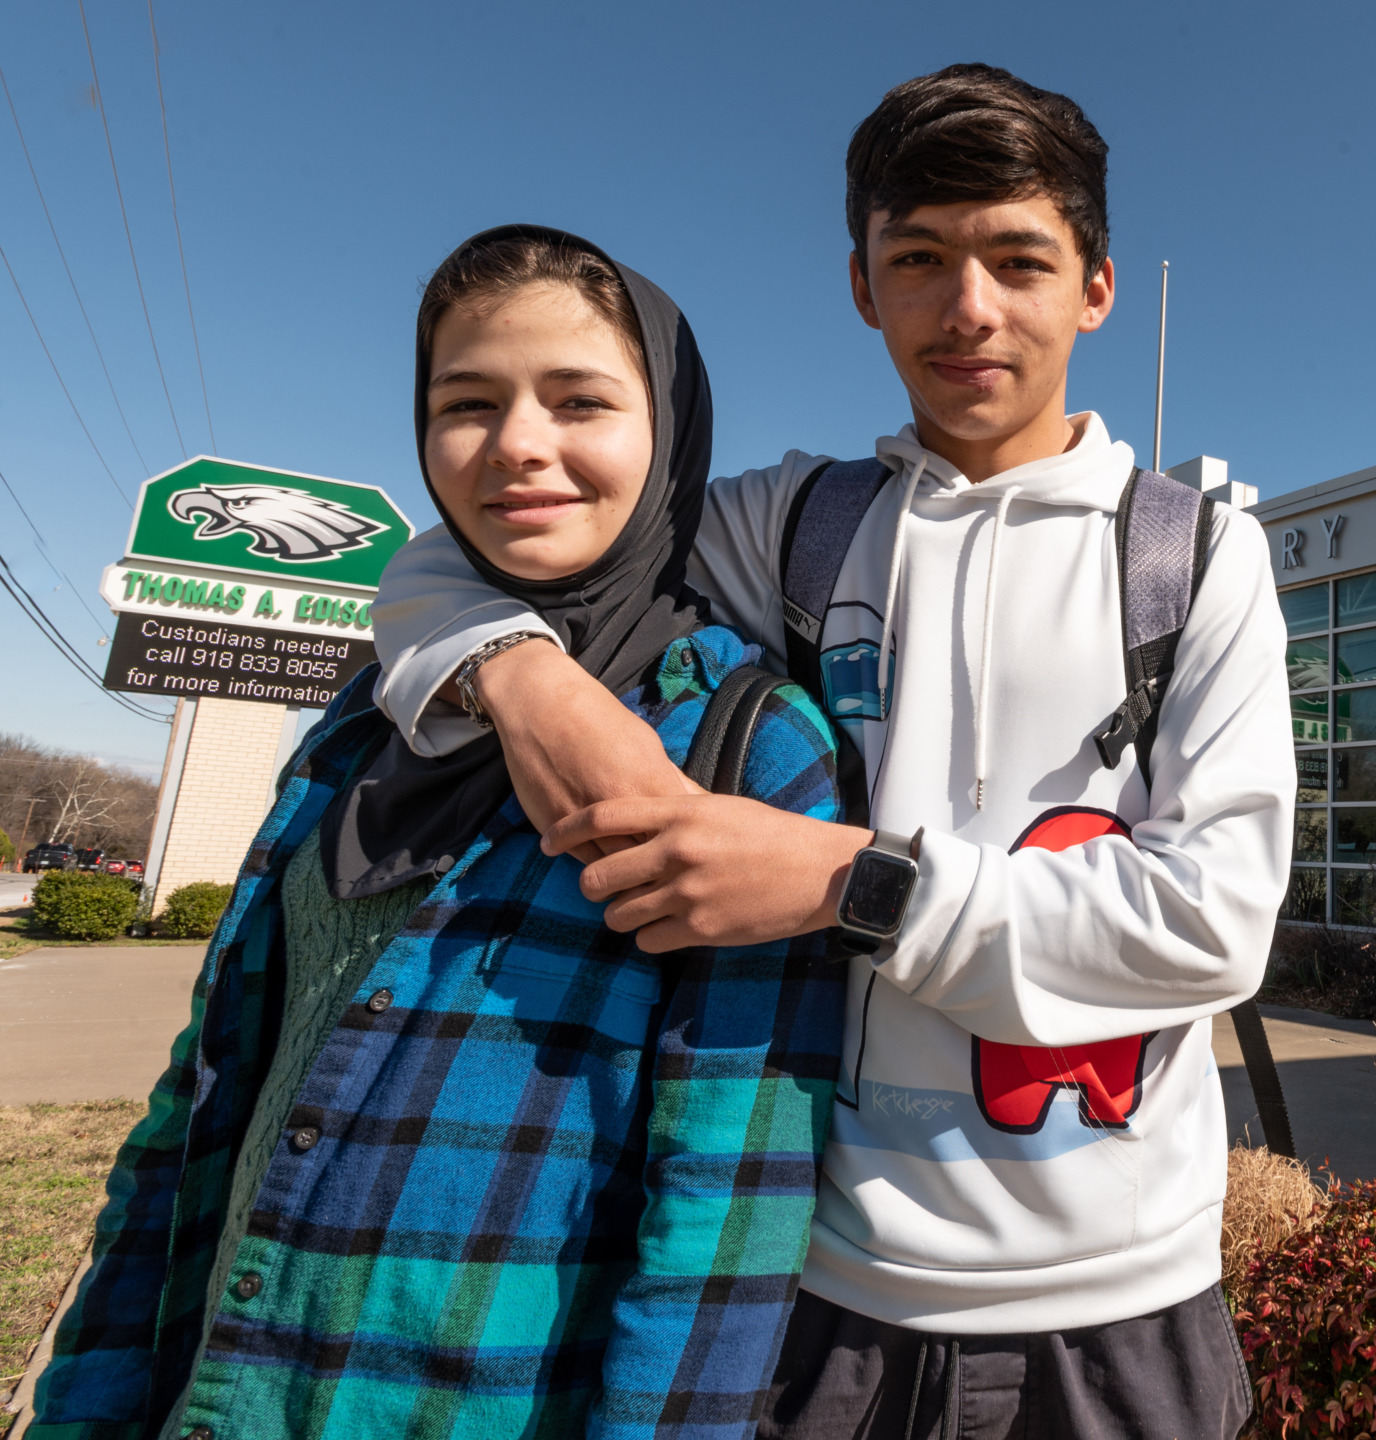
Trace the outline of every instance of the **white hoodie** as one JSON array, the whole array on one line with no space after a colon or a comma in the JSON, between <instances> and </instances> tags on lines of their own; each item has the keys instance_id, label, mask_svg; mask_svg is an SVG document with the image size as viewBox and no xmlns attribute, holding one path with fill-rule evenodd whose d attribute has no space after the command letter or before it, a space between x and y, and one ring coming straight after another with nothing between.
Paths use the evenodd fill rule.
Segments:
<instances>
[{"instance_id":1,"label":"white hoodie","mask_svg":"<svg viewBox=\"0 0 1376 1440\"><path fill-rule=\"evenodd\" d=\"M1217 506L1207 571L1181 639L1153 753L1150 799L1130 746L1116 770L1102 769L1091 736L1125 696L1113 515L1134 457L1087 413L1074 449L973 484L919 445L911 426L877 443L877 454L901 467L872 504L843 565L821 634L830 709L863 749L877 828L907 834L924 827L918 883L897 943L851 965L843 1071L803 1287L846 1307L902 1326L963 1333L1046 1331L1100 1324L1154 1311L1197 1294L1217 1279L1227 1136L1209 1019L1258 988L1288 870L1295 777L1280 617L1262 530L1250 515ZM480 583L442 527L405 546L388 568L372 616L385 673L376 697L421 753L444 753L475 730L431 695L476 643L540 621ZM689 580L713 600L714 617L765 643L772 665L784 668L778 546L791 499L817 459L794 451L778 467L712 483ZM892 672L882 720L877 659L887 615Z\"/></svg>"}]
</instances>

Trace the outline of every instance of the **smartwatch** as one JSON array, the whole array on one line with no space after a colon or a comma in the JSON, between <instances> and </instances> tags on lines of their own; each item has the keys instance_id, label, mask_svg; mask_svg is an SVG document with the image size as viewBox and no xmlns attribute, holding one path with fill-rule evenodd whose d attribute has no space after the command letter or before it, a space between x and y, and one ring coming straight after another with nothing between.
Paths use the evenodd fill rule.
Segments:
<instances>
[{"instance_id":1,"label":"smartwatch","mask_svg":"<svg viewBox=\"0 0 1376 1440\"><path fill-rule=\"evenodd\" d=\"M919 829L911 839L889 832L877 831L874 843L860 850L854 858L837 910L843 947L856 954L874 953L881 942L895 937L901 928L918 874L916 859L923 831Z\"/></svg>"}]
</instances>

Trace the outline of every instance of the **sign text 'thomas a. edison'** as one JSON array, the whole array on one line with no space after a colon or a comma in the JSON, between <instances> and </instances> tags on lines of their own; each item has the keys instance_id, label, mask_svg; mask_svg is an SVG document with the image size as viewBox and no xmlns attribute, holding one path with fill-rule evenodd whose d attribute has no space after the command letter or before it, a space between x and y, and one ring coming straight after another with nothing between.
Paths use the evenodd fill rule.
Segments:
<instances>
[{"instance_id":1,"label":"sign text 'thomas a. edison'","mask_svg":"<svg viewBox=\"0 0 1376 1440\"><path fill-rule=\"evenodd\" d=\"M108 567L102 576L101 595L112 608L120 612L192 614L229 617L270 630L291 630L307 633L330 631L366 638L370 636L372 593L348 593L333 589L203 571L141 569L127 563Z\"/></svg>"}]
</instances>

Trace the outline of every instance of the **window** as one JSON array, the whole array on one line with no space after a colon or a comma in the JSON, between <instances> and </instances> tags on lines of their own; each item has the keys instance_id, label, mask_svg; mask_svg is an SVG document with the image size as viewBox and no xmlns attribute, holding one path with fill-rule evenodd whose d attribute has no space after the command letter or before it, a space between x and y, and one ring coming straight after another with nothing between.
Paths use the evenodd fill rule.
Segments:
<instances>
[{"instance_id":1,"label":"window","mask_svg":"<svg viewBox=\"0 0 1376 1440\"><path fill-rule=\"evenodd\" d=\"M1279 597L1283 616L1286 621L1288 634L1293 636L1327 630L1329 623L1329 605L1328 584L1320 585L1282 592Z\"/></svg>"},{"instance_id":2,"label":"window","mask_svg":"<svg viewBox=\"0 0 1376 1440\"><path fill-rule=\"evenodd\" d=\"M1292 730L1296 744L1309 744L1329 741L1329 696L1326 690L1316 694L1291 695ZM1349 696L1343 695L1340 700L1349 700ZM1352 738L1345 735L1339 738Z\"/></svg>"},{"instance_id":3,"label":"window","mask_svg":"<svg viewBox=\"0 0 1376 1440\"><path fill-rule=\"evenodd\" d=\"M1298 809L1295 816L1295 832L1292 859L1297 862L1323 862L1327 860L1327 825L1328 817L1326 809Z\"/></svg>"},{"instance_id":4,"label":"window","mask_svg":"<svg viewBox=\"0 0 1376 1440\"><path fill-rule=\"evenodd\" d=\"M1296 757L1298 777L1297 803L1302 804L1328 801L1329 751L1321 749L1298 751ZM1338 755L1344 755L1349 752L1334 752Z\"/></svg>"},{"instance_id":5,"label":"window","mask_svg":"<svg viewBox=\"0 0 1376 1440\"><path fill-rule=\"evenodd\" d=\"M1371 863L1376 861L1376 807L1352 807L1334 810L1335 825L1334 858ZM1325 857L1317 854L1296 855L1296 859L1320 859ZM1298 812L1304 814L1323 814L1319 812Z\"/></svg>"},{"instance_id":6,"label":"window","mask_svg":"<svg viewBox=\"0 0 1376 1440\"><path fill-rule=\"evenodd\" d=\"M1337 647L1334 681L1339 684L1345 684L1376 679L1376 627L1338 634ZM1314 644L1310 641L1301 643Z\"/></svg>"},{"instance_id":7,"label":"window","mask_svg":"<svg viewBox=\"0 0 1376 1440\"><path fill-rule=\"evenodd\" d=\"M1287 646L1286 661L1290 690L1300 690L1327 685L1329 681L1328 666L1328 638L1293 641Z\"/></svg>"},{"instance_id":8,"label":"window","mask_svg":"<svg viewBox=\"0 0 1376 1440\"><path fill-rule=\"evenodd\" d=\"M1337 626L1342 627L1350 625L1376 622L1376 573L1370 573L1337 582Z\"/></svg>"},{"instance_id":9,"label":"window","mask_svg":"<svg viewBox=\"0 0 1376 1440\"><path fill-rule=\"evenodd\" d=\"M1286 657L1298 779L1291 880L1282 912L1283 919L1376 928L1376 572L1279 592L1288 638Z\"/></svg>"},{"instance_id":10,"label":"window","mask_svg":"<svg viewBox=\"0 0 1376 1440\"><path fill-rule=\"evenodd\" d=\"M1334 697L1334 740L1338 742L1359 741L1376 741L1376 688L1338 692Z\"/></svg>"},{"instance_id":11,"label":"window","mask_svg":"<svg viewBox=\"0 0 1376 1440\"><path fill-rule=\"evenodd\" d=\"M1376 874L1371 870L1355 870L1339 869L1334 871L1334 921L1340 924L1362 926L1370 925L1373 909L1376 905L1376 885L1373 878Z\"/></svg>"},{"instance_id":12,"label":"window","mask_svg":"<svg viewBox=\"0 0 1376 1440\"><path fill-rule=\"evenodd\" d=\"M1326 871L1318 868L1292 870L1290 883L1280 914L1283 919L1315 923L1323 922L1326 917Z\"/></svg>"},{"instance_id":13,"label":"window","mask_svg":"<svg viewBox=\"0 0 1376 1440\"><path fill-rule=\"evenodd\" d=\"M1334 779L1332 799L1342 801L1376 801L1376 746L1348 749L1340 749L1332 751ZM1314 794L1314 800L1324 798Z\"/></svg>"}]
</instances>

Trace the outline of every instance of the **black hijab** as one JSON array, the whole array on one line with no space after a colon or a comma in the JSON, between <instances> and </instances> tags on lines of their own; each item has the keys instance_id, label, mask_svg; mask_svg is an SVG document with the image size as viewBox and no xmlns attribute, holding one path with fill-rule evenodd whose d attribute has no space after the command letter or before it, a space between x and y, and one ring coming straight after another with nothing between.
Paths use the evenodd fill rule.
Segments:
<instances>
[{"instance_id":1,"label":"black hijab","mask_svg":"<svg viewBox=\"0 0 1376 1440\"><path fill-rule=\"evenodd\" d=\"M462 244L455 254L500 240L530 237L588 252L612 265L627 290L639 323L653 411L653 454L643 490L623 531L602 556L576 575L550 581L526 581L495 568L464 538L437 498L425 461L431 347L418 324L414 424L422 475L441 516L471 565L490 584L539 611L583 667L618 696L646 679L668 645L707 622L708 606L685 582L686 565L700 520L710 457L711 403L707 374L690 328L672 300L649 281L575 235L542 227L518 225L484 231ZM446 874L512 792L499 740L490 733L437 760L416 756L393 726L379 752L332 802L321 823L321 853L332 896L359 899L418 879Z\"/></svg>"}]
</instances>

